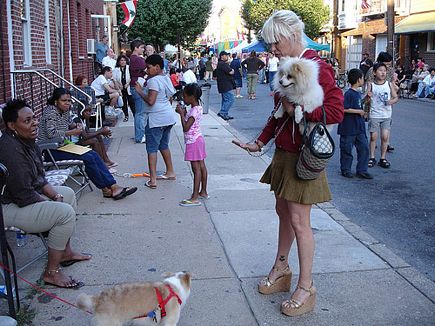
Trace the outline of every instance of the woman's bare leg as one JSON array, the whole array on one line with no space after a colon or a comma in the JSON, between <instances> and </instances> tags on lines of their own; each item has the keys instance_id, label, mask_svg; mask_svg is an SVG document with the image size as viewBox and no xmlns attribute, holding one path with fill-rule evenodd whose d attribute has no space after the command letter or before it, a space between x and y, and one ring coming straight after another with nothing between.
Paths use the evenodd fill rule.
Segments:
<instances>
[{"instance_id":1,"label":"woman's bare leg","mask_svg":"<svg viewBox=\"0 0 435 326\"><path fill-rule=\"evenodd\" d=\"M291 221L290 213L288 207L288 201L277 196L276 196L276 212L279 218L279 225L278 246L277 253L275 261L274 266L278 270L272 269L269 274L269 279L273 282L276 278L281 276L280 272L287 267L288 263L288 258L291 246L295 238L295 234L292 226Z\"/></svg>"},{"instance_id":2,"label":"woman's bare leg","mask_svg":"<svg viewBox=\"0 0 435 326\"><path fill-rule=\"evenodd\" d=\"M294 231L298 249L298 258L300 269L298 285L306 289L309 289L312 283L312 270L314 254L315 244L313 233L311 227L310 219L311 205L307 205L291 202L287 202L291 225ZM299 289L297 289L292 296L293 299L303 302L309 297L310 293Z\"/></svg>"}]
</instances>

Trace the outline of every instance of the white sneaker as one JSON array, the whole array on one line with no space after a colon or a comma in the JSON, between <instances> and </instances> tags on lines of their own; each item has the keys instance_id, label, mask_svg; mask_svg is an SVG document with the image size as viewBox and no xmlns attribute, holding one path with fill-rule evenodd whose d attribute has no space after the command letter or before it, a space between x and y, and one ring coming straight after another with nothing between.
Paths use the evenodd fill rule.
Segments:
<instances>
[{"instance_id":1,"label":"white sneaker","mask_svg":"<svg viewBox=\"0 0 435 326\"><path fill-rule=\"evenodd\" d=\"M142 138L141 142L139 143L146 143L146 139L145 134Z\"/></svg>"}]
</instances>

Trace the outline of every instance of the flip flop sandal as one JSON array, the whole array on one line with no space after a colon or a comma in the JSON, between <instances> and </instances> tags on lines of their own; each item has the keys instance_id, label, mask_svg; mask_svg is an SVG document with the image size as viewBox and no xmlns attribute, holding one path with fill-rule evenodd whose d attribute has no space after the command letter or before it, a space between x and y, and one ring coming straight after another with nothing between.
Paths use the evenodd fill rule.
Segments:
<instances>
[{"instance_id":1,"label":"flip flop sandal","mask_svg":"<svg viewBox=\"0 0 435 326\"><path fill-rule=\"evenodd\" d=\"M151 189L156 189L157 187L157 185L153 185L149 182L151 181L147 181L145 184L145 186Z\"/></svg>"},{"instance_id":2,"label":"flip flop sandal","mask_svg":"<svg viewBox=\"0 0 435 326\"><path fill-rule=\"evenodd\" d=\"M383 168L389 168L391 164L385 159L380 159L378 165Z\"/></svg>"},{"instance_id":3,"label":"flip flop sandal","mask_svg":"<svg viewBox=\"0 0 435 326\"><path fill-rule=\"evenodd\" d=\"M203 196L199 195L200 198L203 199L207 199L205 200L210 199L210 197L208 194L207 196Z\"/></svg>"},{"instance_id":4,"label":"flip flop sandal","mask_svg":"<svg viewBox=\"0 0 435 326\"><path fill-rule=\"evenodd\" d=\"M67 267L72 265L78 262L82 262L90 260L92 257L92 255L87 253L82 253L82 255L88 256L91 258L87 259L74 259L61 262L60 265L63 267Z\"/></svg>"},{"instance_id":5,"label":"flip flop sandal","mask_svg":"<svg viewBox=\"0 0 435 326\"><path fill-rule=\"evenodd\" d=\"M376 163L376 159L374 158L370 158L368 162L368 166L369 168L374 167Z\"/></svg>"},{"instance_id":6,"label":"flip flop sandal","mask_svg":"<svg viewBox=\"0 0 435 326\"><path fill-rule=\"evenodd\" d=\"M197 201L199 202L190 201L192 200L184 199L186 200L182 200L179 204L181 206L186 207L201 206L201 202Z\"/></svg>"},{"instance_id":7,"label":"flip flop sandal","mask_svg":"<svg viewBox=\"0 0 435 326\"><path fill-rule=\"evenodd\" d=\"M46 285L49 285L60 288L71 289L78 289L84 286L86 284L83 282L79 281L77 282L73 280L75 283L74 285L70 286L63 286L55 284L50 282L44 281L45 286Z\"/></svg>"},{"instance_id":8,"label":"flip flop sandal","mask_svg":"<svg viewBox=\"0 0 435 326\"><path fill-rule=\"evenodd\" d=\"M136 192L137 191L137 187L124 187L121 192L118 195L111 197L115 200L119 200L124 198Z\"/></svg>"},{"instance_id":9,"label":"flip flop sandal","mask_svg":"<svg viewBox=\"0 0 435 326\"><path fill-rule=\"evenodd\" d=\"M162 175L158 175L156 179L159 180L176 180L176 177L172 176L174 177L169 177L163 174Z\"/></svg>"}]
</instances>

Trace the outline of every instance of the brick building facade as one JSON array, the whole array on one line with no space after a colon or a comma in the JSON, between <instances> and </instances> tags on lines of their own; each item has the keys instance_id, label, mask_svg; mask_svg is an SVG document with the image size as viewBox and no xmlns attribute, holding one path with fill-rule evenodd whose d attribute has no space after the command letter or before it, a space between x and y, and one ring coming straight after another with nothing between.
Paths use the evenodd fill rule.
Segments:
<instances>
[{"instance_id":1,"label":"brick building facade","mask_svg":"<svg viewBox=\"0 0 435 326\"><path fill-rule=\"evenodd\" d=\"M0 2L0 83L2 90L0 94L0 104L4 103L13 96L29 99L34 110L39 113L47 100L47 96L54 87L50 82L36 74L24 71L37 71L59 86L60 81L52 74L43 69L50 69L70 82L79 74L83 74L92 80L93 76L93 57L87 53L87 39L100 39L104 31L97 26L102 23L90 15L103 14L103 0L6 0Z\"/></svg>"},{"instance_id":2,"label":"brick building facade","mask_svg":"<svg viewBox=\"0 0 435 326\"><path fill-rule=\"evenodd\" d=\"M387 27L386 22L387 0L375 0L367 1L368 5L363 8L361 0L347 0L339 2L337 8L338 16L337 45L335 49L335 56L340 60L342 70L358 67L363 53L368 52L371 59L375 60L379 52L387 50ZM435 11L435 0L394 0L394 16L395 33L393 41L397 63L405 66L405 70L409 67L412 59L423 58L430 66L435 67Z\"/></svg>"}]
</instances>

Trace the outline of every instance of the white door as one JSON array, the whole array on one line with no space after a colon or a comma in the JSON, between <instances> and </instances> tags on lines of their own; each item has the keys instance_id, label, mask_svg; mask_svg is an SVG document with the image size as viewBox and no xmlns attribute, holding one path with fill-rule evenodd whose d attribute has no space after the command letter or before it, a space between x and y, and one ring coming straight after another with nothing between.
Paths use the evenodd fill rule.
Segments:
<instances>
[{"instance_id":1,"label":"white door","mask_svg":"<svg viewBox=\"0 0 435 326\"><path fill-rule=\"evenodd\" d=\"M381 52L386 52L387 50L387 45L388 41L387 39L387 35L378 35L380 34L376 35L376 53L375 58L377 58L378 54Z\"/></svg>"},{"instance_id":2,"label":"white door","mask_svg":"<svg viewBox=\"0 0 435 326\"><path fill-rule=\"evenodd\" d=\"M348 70L355 68L358 68L362 57L362 37L360 36L350 36L346 39L348 40L348 44L346 58L346 65L345 69Z\"/></svg>"}]
</instances>

